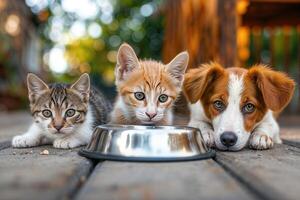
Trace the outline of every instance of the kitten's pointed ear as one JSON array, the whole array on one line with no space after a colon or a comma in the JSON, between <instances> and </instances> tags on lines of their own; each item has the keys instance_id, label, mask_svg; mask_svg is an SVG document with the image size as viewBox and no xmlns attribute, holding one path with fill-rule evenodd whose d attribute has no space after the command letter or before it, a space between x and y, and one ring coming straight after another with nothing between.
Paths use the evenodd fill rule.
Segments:
<instances>
[{"instance_id":1,"label":"kitten's pointed ear","mask_svg":"<svg viewBox=\"0 0 300 200\"><path fill-rule=\"evenodd\" d=\"M88 100L90 91L90 79L88 74L87 73L83 73L85 74L82 74L78 80L70 87L71 89L75 90L81 94L83 98L84 99Z\"/></svg>"},{"instance_id":2,"label":"kitten's pointed ear","mask_svg":"<svg viewBox=\"0 0 300 200\"><path fill-rule=\"evenodd\" d=\"M180 86L181 86L187 66L188 66L189 56L187 51L185 51L180 53L168 64L167 65L167 71L175 78L179 81Z\"/></svg>"},{"instance_id":3,"label":"kitten's pointed ear","mask_svg":"<svg viewBox=\"0 0 300 200\"><path fill-rule=\"evenodd\" d=\"M131 72L135 69L139 67L139 62L137 57L134 51L131 46L125 43L121 45L118 51L117 58L117 65L115 70L116 82L124 80L125 77L126 79L126 75Z\"/></svg>"},{"instance_id":4,"label":"kitten's pointed ear","mask_svg":"<svg viewBox=\"0 0 300 200\"><path fill-rule=\"evenodd\" d=\"M30 101L34 101L35 98L49 89L49 88L45 82L44 82L38 77L32 73L29 73L27 76L27 83L29 99Z\"/></svg>"}]
</instances>

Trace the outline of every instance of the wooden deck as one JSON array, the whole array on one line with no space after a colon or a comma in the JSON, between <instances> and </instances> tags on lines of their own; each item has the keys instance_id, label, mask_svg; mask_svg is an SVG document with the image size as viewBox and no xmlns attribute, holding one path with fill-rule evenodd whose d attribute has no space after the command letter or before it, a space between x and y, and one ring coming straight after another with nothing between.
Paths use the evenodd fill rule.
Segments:
<instances>
[{"instance_id":1,"label":"wooden deck","mask_svg":"<svg viewBox=\"0 0 300 200\"><path fill-rule=\"evenodd\" d=\"M168 163L145 163L111 162L107 161L96 163L77 155L78 149L68 150L55 149L50 146L43 146L34 148L14 149L10 147L10 139L15 135L24 132L32 120L28 113L15 113L9 114L1 113L0 119L0 199L88 199L119 199L142 199L146 200L161 199L226 199L230 200L237 199L300 199L300 118L283 118L282 137L286 139L284 145L276 145L274 149L265 151L257 151L246 149L239 152L218 152L215 159L188 162ZM49 155L40 155L45 148L49 151Z\"/></svg>"}]
</instances>

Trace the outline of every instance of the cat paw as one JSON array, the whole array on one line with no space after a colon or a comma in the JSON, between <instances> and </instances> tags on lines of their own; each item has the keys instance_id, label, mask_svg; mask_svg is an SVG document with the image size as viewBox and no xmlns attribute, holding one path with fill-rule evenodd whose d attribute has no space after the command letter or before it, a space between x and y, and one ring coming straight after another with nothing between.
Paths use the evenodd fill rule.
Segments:
<instances>
[{"instance_id":1,"label":"cat paw","mask_svg":"<svg viewBox=\"0 0 300 200\"><path fill-rule=\"evenodd\" d=\"M259 150L263 150L272 148L274 144L273 141L273 139L269 136L267 134L258 132L254 132L251 137L249 141L249 147L253 149Z\"/></svg>"},{"instance_id":2,"label":"cat paw","mask_svg":"<svg viewBox=\"0 0 300 200\"><path fill-rule=\"evenodd\" d=\"M58 148L64 149L68 149L78 147L84 145L85 145L85 143L80 141L80 140L72 138L61 138L54 140L53 145L53 147Z\"/></svg>"},{"instance_id":3,"label":"cat paw","mask_svg":"<svg viewBox=\"0 0 300 200\"><path fill-rule=\"evenodd\" d=\"M20 148L25 147L29 147L38 146L40 144L40 140L38 138L34 138L27 135L17 135L19 136L15 136L12 140L12 147Z\"/></svg>"},{"instance_id":4,"label":"cat paw","mask_svg":"<svg viewBox=\"0 0 300 200\"><path fill-rule=\"evenodd\" d=\"M214 131L211 129L204 129L200 131L202 132L201 133L204 141L207 147L214 147L215 145L214 136L213 138Z\"/></svg>"}]
</instances>

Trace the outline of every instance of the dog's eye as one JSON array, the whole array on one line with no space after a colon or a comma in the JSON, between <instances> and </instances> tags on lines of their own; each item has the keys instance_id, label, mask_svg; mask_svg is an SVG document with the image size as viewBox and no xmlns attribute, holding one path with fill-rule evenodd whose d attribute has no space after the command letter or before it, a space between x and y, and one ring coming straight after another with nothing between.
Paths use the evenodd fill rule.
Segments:
<instances>
[{"instance_id":1,"label":"dog's eye","mask_svg":"<svg viewBox=\"0 0 300 200\"><path fill-rule=\"evenodd\" d=\"M145 99L145 94L142 92L135 92L134 95L137 100L141 101Z\"/></svg>"},{"instance_id":2,"label":"dog's eye","mask_svg":"<svg viewBox=\"0 0 300 200\"><path fill-rule=\"evenodd\" d=\"M248 103L242 108L242 111L244 114L248 114L253 112L255 110L255 106L253 104L249 103Z\"/></svg>"},{"instance_id":3,"label":"dog's eye","mask_svg":"<svg viewBox=\"0 0 300 200\"><path fill-rule=\"evenodd\" d=\"M225 109L225 105L222 101L218 100L213 103L215 109L221 112L222 111Z\"/></svg>"},{"instance_id":4,"label":"dog's eye","mask_svg":"<svg viewBox=\"0 0 300 200\"><path fill-rule=\"evenodd\" d=\"M42 111L43 116L47 118L50 118L52 116L52 112L48 109L46 109Z\"/></svg>"},{"instance_id":5,"label":"dog's eye","mask_svg":"<svg viewBox=\"0 0 300 200\"><path fill-rule=\"evenodd\" d=\"M163 103L167 101L168 100L168 96L165 94L161 94L158 99L159 101L159 102Z\"/></svg>"},{"instance_id":6,"label":"dog's eye","mask_svg":"<svg viewBox=\"0 0 300 200\"><path fill-rule=\"evenodd\" d=\"M73 109L68 109L66 112L66 116L69 117L71 117L75 115L76 111Z\"/></svg>"}]
</instances>

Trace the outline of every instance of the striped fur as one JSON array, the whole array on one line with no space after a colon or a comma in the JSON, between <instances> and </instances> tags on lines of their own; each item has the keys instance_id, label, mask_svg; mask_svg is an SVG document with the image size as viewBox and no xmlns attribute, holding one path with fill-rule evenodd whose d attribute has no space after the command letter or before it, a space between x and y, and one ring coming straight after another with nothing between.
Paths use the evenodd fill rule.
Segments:
<instances>
[{"instance_id":1,"label":"striped fur","mask_svg":"<svg viewBox=\"0 0 300 200\"><path fill-rule=\"evenodd\" d=\"M23 135L17 136L13 139L12 144L15 147L24 147L35 146L43 144L52 144L58 148L71 148L85 144L89 141L93 128L97 125L107 123L108 119L108 114L111 109L111 105L105 98L102 93L94 88L90 88L89 76L86 74L82 75L77 82L72 85L57 83L47 85L41 80L33 74L28 74L28 87L30 104L30 108L34 121L32 127Z\"/></svg>"}]
</instances>

